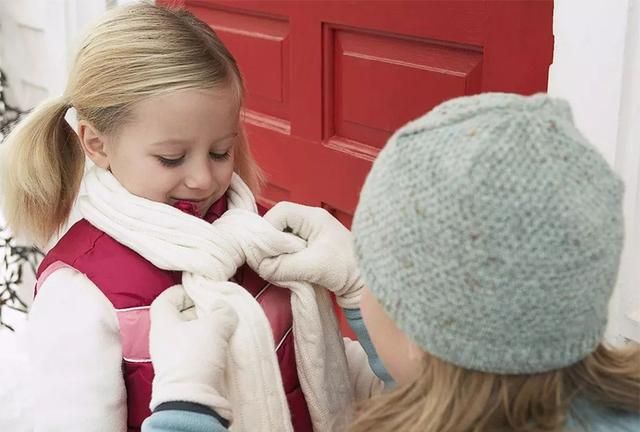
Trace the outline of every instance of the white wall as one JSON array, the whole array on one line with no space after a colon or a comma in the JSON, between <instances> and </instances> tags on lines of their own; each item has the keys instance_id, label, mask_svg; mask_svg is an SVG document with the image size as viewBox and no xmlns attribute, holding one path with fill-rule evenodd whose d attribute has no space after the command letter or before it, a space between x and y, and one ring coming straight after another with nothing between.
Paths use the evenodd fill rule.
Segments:
<instances>
[{"instance_id":1,"label":"white wall","mask_svg":"<svg viewBox=\"0 0 640 432\"><path fill-rule=\"evenodd\" d=\"M7 74L10 85L8 95L13 104L26 109L31 108L45 97L61 95L66 81L67 71L80 35L92 21L106 10L107 0L0 0L0 61Z\"/></svg>"},{"instance_id":2,"label":"white wall","mask_svg":"<svg viewBox=\"0 0 640 432\"><path fill-rule=\"evenodd\" d=\"M555 0L554 33L555 37L554 62L550 72L549 93L568 99L572 105L576 124L597 147L625 181L626 189L624 206L626 238L617 288L610 306L611 318L606 337L619 344L626 337L640 342L640 324L629 319L629 315L640 312L640 29L640 0Z\"/></svg>"}]
</instances>

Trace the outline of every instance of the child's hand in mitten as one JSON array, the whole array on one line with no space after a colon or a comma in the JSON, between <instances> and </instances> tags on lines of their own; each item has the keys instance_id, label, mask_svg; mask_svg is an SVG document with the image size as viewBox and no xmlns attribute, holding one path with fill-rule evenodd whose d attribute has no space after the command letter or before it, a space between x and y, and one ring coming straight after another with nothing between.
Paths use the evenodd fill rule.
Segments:
<instances>
[{"instance_id":1,"label":"child's hand in mitten","mask_svg":"<svg viewBox=\"0 0 640 432\"><path fill-rule=\"evenodd\" d=\"M237 326L238 318L236 312L226 303L222 301L215 303L197 316L191 300L187 295L182 286L174 286L163 292L151 305L150 353L155 373L152 392L151 409L155 409L160 404L166 402L181 401L197 403L209 407L226 419L231 421L231 406L223 395L224 377L229 341Z\"/></svg>"},{"instance_id":2,"label":"child's hand in mitten","mask_svg":"<svg viewBox=\"0 0 640 432\"><path fill-rule=\"evenodd\" d=\"M342 308L358 308L360 294L363 284L356 263L351 232L325 210L321 208L305 206L287 202L280 202L265 214L264 218L279 230L289 232L307 241L307 247L301 251L266 259L260 263L258 271L262 277L273 282L304 281L323 286L336 294L338 303Z\"/></svg>"}]
</instances>

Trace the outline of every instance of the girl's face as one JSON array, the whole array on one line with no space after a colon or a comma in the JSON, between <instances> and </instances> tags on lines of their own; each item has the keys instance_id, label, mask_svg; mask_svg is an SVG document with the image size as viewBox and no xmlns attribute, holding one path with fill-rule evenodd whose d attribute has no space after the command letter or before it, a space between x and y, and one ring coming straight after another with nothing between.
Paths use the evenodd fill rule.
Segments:
<instances>
[{"instance_id":1,"label":"girl's face","mask_svg":"<svg viewBox=\"0 0 640 432\"><path fill-rule=\"evenodd\" d=\"M423 351L407 336L401 331L387 314L372 293L365 287L362 294L360 305L363 319L377 353L389 373L397 384L402 385L412 382L418 375L422 367Z\"/></svg>"},{"instance_id":2,"label":"girl's face","mask_svg":"<svg viewBox=\"0 0 640 432\"><path fill-rule=\"evenodd\" d=\"M118 127L117 132L108 136L102 136L85 123L79 122L79 134L87 154L97 165L109 170L130 193L147 199L172 205L179 201L191 201L202 215L207 209L226 192L230 184L234 166L234 149L239 137L239 106L237 97L230 87L206 90L194 89L177 91L148 98L134 105L128 122Z\"/></svg>"}]
</instances>

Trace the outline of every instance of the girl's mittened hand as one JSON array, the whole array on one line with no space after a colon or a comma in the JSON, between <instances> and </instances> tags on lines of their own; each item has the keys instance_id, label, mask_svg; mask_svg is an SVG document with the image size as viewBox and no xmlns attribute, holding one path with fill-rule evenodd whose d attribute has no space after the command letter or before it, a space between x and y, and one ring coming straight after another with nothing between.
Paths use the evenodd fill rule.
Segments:
<instances>
[{"instance_id":1,"label":"girl's mittened hand","mask_svg":"<svg viewBox=\"0 0 640 432\"><path fill-rule=\"evenodd\" d=\"M223 393L225 371L229 341L237 326L238 317L235 311L226 303L222 301L216 302L197 316L192 302L181 285L177 285L165 290L151 305L150 353L155 373L150 407L153 409L163 402L182 401L198 403L209 407L228 420L231 420L231 407ZM232 282L220 282L225 285Z\"/></svg>"}]
</instances>

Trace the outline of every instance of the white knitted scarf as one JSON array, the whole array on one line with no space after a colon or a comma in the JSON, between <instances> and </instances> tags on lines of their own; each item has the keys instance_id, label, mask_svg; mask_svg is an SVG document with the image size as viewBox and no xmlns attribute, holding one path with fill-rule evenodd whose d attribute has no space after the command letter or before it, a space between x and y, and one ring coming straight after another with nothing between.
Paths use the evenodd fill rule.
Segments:
<instances>
[{"instance_id":1,"label":"white knitted scarf","mask_svg":"<svg viewBox=\"0 0 640 432\"><path fill-rule=\"evenodd\" d=\"M290 416L275 352L273 336L266 316L253 296L239 286L215 284L232 277L245 261L256 271L262 259L300 250L305 246L302 240L278 231L258 215L254 197L240 177L234 174L227 196L229 210L212 224L167 205L132 195L107 171L94 167L86 174L85 181L87 194L80 199L80 212L89 222L161 269L182 272L182 284L198 309L221 297L236 310L240 320L238 327L231 339L226 377L226 390L233 418L232 430L240 432L292 432ZM292 291L291 301L297 370L301 386L311 415L314 431L323 432L344 429L353 400L344 349L330 299L323 288L299 282L281 284Z\"/></svg>"}]
</instances>

